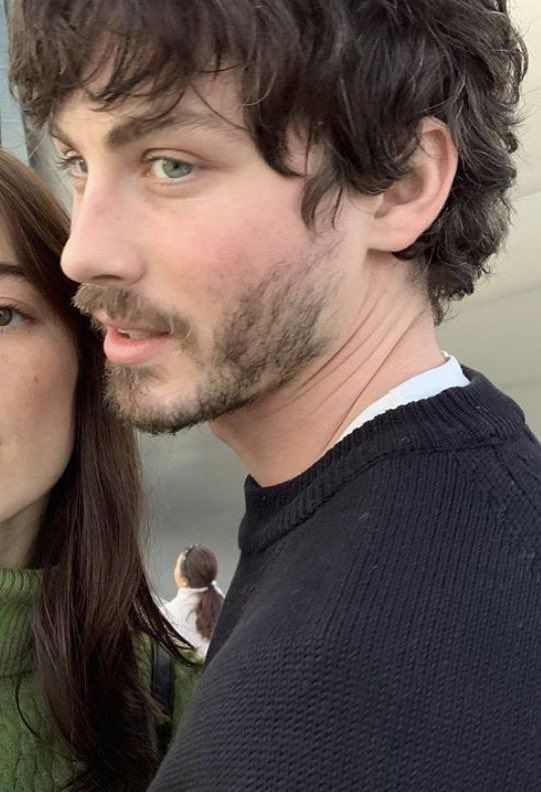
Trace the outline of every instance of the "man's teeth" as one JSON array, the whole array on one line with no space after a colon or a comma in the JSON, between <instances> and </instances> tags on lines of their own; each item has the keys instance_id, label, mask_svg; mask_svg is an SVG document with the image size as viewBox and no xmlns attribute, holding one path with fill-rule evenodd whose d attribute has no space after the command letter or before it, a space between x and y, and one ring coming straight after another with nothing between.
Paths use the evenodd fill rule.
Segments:
<instances>
[{"instance_id":1,"label":"man's teeth","mask_svg":"<svg viewBox=\"0 0 541 792\"><path fill-rule=\"evenodd\" d=\"M140 340L148 338L156 334L140 330L129 330L118 330L118 333L122 336L134 340Z\"/></svg>"}]
</instances>

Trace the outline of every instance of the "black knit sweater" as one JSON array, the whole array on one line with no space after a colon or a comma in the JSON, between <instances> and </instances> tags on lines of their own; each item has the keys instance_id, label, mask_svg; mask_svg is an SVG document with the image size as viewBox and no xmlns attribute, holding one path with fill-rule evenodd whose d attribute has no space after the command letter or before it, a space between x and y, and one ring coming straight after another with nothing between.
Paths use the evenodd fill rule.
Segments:
<instances>
[{"instance_id":1,"label":"black knit sweater","mask_svg":"<svg viewBox=\"0 0 541 792\"><path fill-rule=\"evenodd\" d=\"M279 486L261 489L251 478L246 483L247 512L240 529L241 558L209 656L208 665L186 720L151 789L198 792L537 792L541 789L541 448L526 427L520 409L479 374L466 370L472 384L388 412L353 433L304 474Z\"/></svg>"}]
</instances>

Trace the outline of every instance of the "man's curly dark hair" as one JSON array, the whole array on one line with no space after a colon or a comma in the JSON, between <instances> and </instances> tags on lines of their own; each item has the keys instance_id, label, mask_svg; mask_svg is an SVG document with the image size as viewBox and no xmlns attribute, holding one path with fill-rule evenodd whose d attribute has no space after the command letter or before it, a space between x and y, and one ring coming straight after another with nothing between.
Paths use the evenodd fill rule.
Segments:
<instances>
[{"instance_id":1,"label":"man's curly dark hair","mask_svg":"<svg viewBox=\"0 0 541 792\"><path fill-rule=\"evenodd\" d=\"M196 0L14 0L11 24L12 55L11 80L29 117L40 126L48 122L62 101L75 90L88 87L107 62L107 78L92 97L106 109L136 95L176 103L196 76L226 69L235 71L245 109L245 122L264 160L281 174L295 176L288 163L288 131L302 128L310 145L321 146L320 168L306 183L302 212L307 224L313 224L322 198L331 194L336 211L345 190L376 195L407 173L409 158L419 143L420 121L431 116L447 123L459 152L459 169L446 205L432 226L405 250L396 251L397 258L415 261L425 281L437 321L441 321L449 301L473 292L476 279L487 270L487 260L499 249L509 225L510 211L507 195L517 173L511 158L517 147L516 127L520 85L528 65L525 46L509 17L507 0Z\"/></svg>"}]
</instances>

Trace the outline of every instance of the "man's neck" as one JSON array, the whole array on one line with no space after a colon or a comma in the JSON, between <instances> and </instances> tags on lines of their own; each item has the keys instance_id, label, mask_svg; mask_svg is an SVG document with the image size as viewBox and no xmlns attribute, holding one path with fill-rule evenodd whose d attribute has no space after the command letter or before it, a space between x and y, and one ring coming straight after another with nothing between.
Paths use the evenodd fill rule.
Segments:
<instances>
[{"instance_id":1,"label":"man's neck","mask_svg":"<svg viewBox=\"0 0 541 792\"><path fill-rule=\"evenodd\" d=\"M431 311L414 286L397 269L395 278L365 303L365 309L356 324L327 355L305 370L291 383L236 412L211 423L211 430L236 452L257 482L264 487L286 481L305 471L335 445L349 424L369 406L402 382L442 364L443 360L437 343Z\"/></svg>"}]
</instances>

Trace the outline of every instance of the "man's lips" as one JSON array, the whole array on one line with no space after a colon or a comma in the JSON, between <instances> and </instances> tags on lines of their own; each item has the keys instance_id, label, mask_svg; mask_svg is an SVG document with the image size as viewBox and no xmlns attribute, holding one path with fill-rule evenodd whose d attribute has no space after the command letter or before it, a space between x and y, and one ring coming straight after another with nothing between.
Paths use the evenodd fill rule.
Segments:
<instances>
[{"instance_id":1,"label":"man's lips","mask_svg":"<svg viewBox=\"0 0 541 792\"><path fill-rule=\"evenodd\" d=\"M114 320L102 312L97 312L93 318L104 328L104 353L111 362L124 365L134 365L147 363L164 349L165 345L171 342L173 337L168 331L158 328L128 320Z\"/></svg>"},{"instance_id":2,"label":"man's lips","mask_svg":"<svg viewBox=\"0 0 541 792\"><path fill-rule=\"evenodd\" d=\"M128 337L133 336L137 338L162 335L170 335L168 327L147 324L133 320L128 319L122 320L115 320L111 318L104 312L99 311L94 314L94 318L97 323L103 326L106 330L110 329Z\"/></svg>"}]
</instances>

